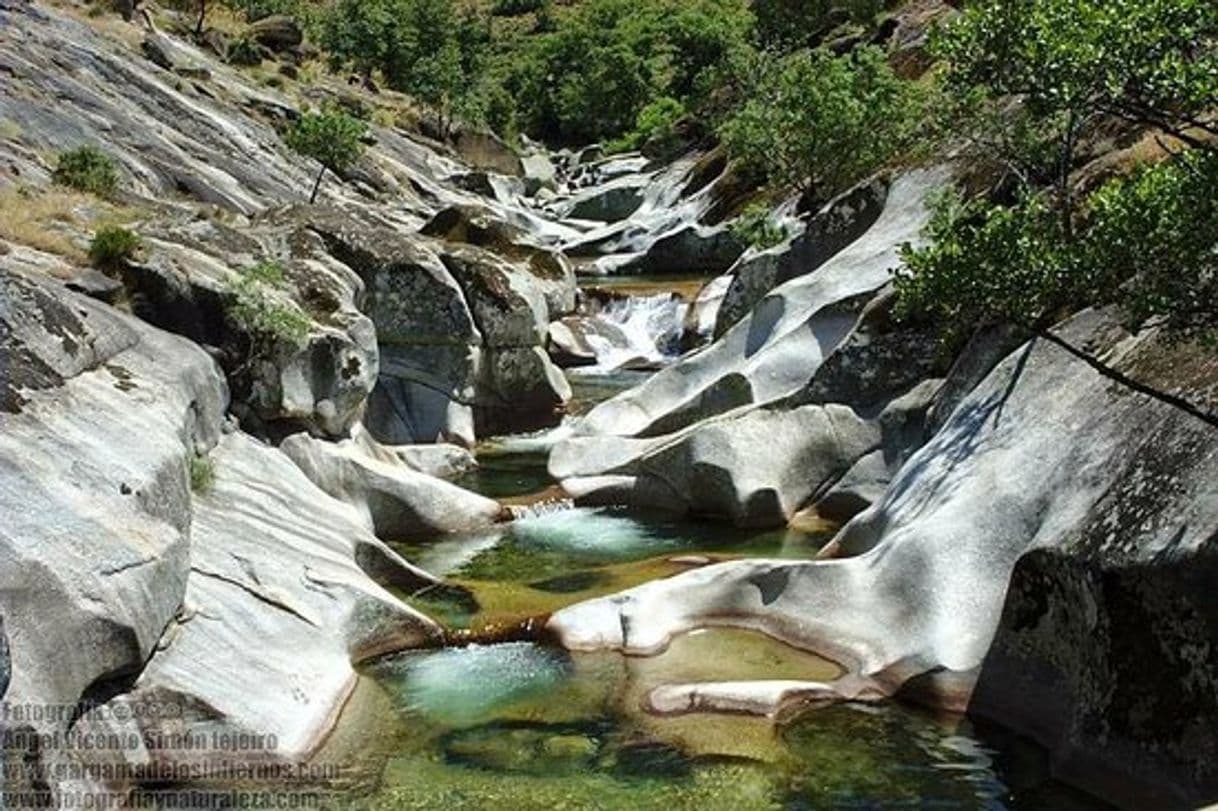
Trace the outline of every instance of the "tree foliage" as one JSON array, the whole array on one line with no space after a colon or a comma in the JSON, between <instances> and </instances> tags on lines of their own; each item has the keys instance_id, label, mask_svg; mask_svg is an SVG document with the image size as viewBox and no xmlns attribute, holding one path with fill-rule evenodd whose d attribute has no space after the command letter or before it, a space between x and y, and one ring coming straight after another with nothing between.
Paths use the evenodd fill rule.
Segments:
<instances>
[{"instance_id":1,"label":"tree foliage","mask_svg":"<svg viewBox=\"0 0 1218 811\"><path fill-rule=\"evenodd\" d=\"M1218 5L1209 0L982 0L971 5L935 37L934 51L948 60L948 91L987 114L990 128L1001 128L1002 137L991 140L997 157L1017 168L1024 185L1016 205L942 203L928 231L930 245L906 251L896 282L901 311L931 317L957 331L1003 320L1042 330L1075 307L1117 304L1135 328L1154 322L1178 336L1214 341L1218 320L1218 201L1218 160L1204 136L1218 133L1212 117L1218 98ZM1091 125L1105 117L1155 128L1194 148L1110 182L1086 199L1076 199L1073 171L1078 141Z\"/></svg>"},{"instance_id":2,"label":"tree foliage","mask_svg":"<svg viewBox=\"0 0 1218 811\"><path fill-rule=\"evenodd\" d=\"M1013 323L1039 331L1067 312L1084 305L1118 304L1133 330L1153 323L1182 338L1196 338L1218 346L1218 179L1218 153L1197 151L1141 169L1128 178L1111 180L1089 199L1072 232L1067 233L1053 203L1043 194L1032 194L1010 208L962 203L955 196L941 199L927 232L928 246L904 249L904 267L895 274L900 314L931 318L960 334L987 323Z\"/></svg>"},{"instance_id":3,"label":"tree foliage","mask_svg":"<svg viewBox=\"0 0 1218 811\"><path fill-rule=\"evenodd\" d=\"M1024 180L1038 180L1047 165L1055 183L1063 216L1073 205L1068 181L1081 135L1103 115L1151 125L1191 141L1197 125L1218 135L1218 126L1203 119L1218 99L1218 4L1208 0L983 0L972 4L933 36L932 51L947 62L946 83L950 94L982 106L1012 99L1022 105L1012 114L1004 109L999 117L1009 119L1022 137L1012 142L1001 122L986 121L983 129L1000 136L986 147L998 146L1006 152L998 156L1019 169Z\"/></svg>"},{"instance_id":4,"label":"tree foliage","mask_svg":"<svg viewBox=\"0 0 1218 811\"><path fill-rule=\"evenodd\" d=\"M686 106L709 90L711 77L733 50L745 46L752 29L752 17L741 0L590 0L558 18L556 29L531 38L502 63L503 83L517 102L519 128L543 139L572 143L612 138L631 132L644 109L665 97Z\"/></svg>"},{"instance_id":5,"label":"tree foliage","mask_svg":"<svg viewBox=\"0 0 1218 811\"><path fill-rule=\"evenodd\" d=\"M472 8L458 9L452 0L337 0L326 12L320 24L320 40L334 66L351 68L368 79L378 70L391 88L408 93L433 106L441 115L443 128L448 129L455 115L476 111L482 84L486 77L485 52L490 38L486 23Z\"/></svg>"},{"instance_id":6,"label":"tree foliage","mask_svg":"<svg viewBox=\"0 0 1218 811\"><path fill-rule=\"evenodd\" d=\"M917 97L912 86L894 75L879 48L864 47L840 57L823 50L801 51L779 58L764 52L753 53L739 69L743 102L719 130L730 151L774 182L802 189L823 200L880 166L909 143L917 120Z\"/></svg>"},{"instance_id":7,"label":"tree foliage","mask_svg":"<svg viewBox=\"0 0 1218 811\"><path fill-rule=\"evenodd\" d=\"M363 140L367 133L367 125L362 121L337 108L330 108L315 112L304 113L285 133L285 141L290 148L321 163L322 167L313 188L310 201L314 203L326 168L339 174L354 164L362 154L365 147Z\"/></svg>"}]
</instances>

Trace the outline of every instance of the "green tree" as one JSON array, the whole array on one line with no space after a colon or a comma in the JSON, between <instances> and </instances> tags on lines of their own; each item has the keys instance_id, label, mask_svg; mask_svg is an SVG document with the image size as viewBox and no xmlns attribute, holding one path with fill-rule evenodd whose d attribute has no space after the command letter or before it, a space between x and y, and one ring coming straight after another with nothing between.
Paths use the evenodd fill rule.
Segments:
<instances>
[{"instance_id":1,"label":"green tree","mask_svg":"<svg viewBox=\"0 0 1218 811\"><path fill-rule=\"evenodd\" d=\"M1218 4L1210 0L982 0L971 5L934 35L931 51L948 62L946 81L950 92L962 97L979 91L997 102L1014 98L1033 123L1022 122L1025 131L1039 130L1039 138L1048 146L1058 208L1065 229L1069 234L1073 207L1070 179L1080 138L1100 117L1111 116L1157 127L1196 146L1200 143L1193 133L1199 129L1218 135L1218 124L1205 118L1216 102L1215 83L1218 72Z\"/></svg>"},{"instance_id":2,"label":"green tree","mask_svg":"<svg viewBox=\"0 0 1218 811\"><path fill-rule=\"evenodd\" d=\"M566 143L579 143L619 137L633 130L644 108L667 97L690 109L712 89L712 79L734 51L744 46L752 31L753 19L742 0L591 0L556 18L555 30L531 38L518 50L506 55L505 83L517 102L521 128L538 138Z\"/></svg>"},{"instance_id":3,"label":"green tree","mask_svg":"<svg viewBox=\"0 0 1218 811\"><path fill-rule=\"evenodd\" d=\"M329 8L320 25L320 43L327 53L332 66L336 68L349 67L359 73L367 83L374 71L385 66L391 50L403 48L401 27L395 19L393 4L384 0L338 0ZM415 45L411 42L407 48L412 51Z\"/></svg>"},{"instance_id":4,"label":"green tree","mask_svg":"<svg viewBox=\"0 0 1218 811\"><path fill-rule=\"evenodd\" d=\"M314 203L326 170L340 174L354 164L362 154L365 148L363 140L367 133L366 123L337 108L331 108L316 112L304 113L285 133L285 141L289 147L301 154L316 160L322 165L310 196L310 204Z\"/></svg>"},{"instance_id":5,"label":"green tree","mask_svg":"<svg viewBox=\"0 0 1218 811\"><path fill-rule=\"evenodd\" d=\"M895 76L878 48L864 47L840 57L823 50L801 51L781 59L760 51L746 57L737 68L743 102L720 129L721 136L732 153L776 183L799 188L814 199L825 199L877 168L910 143L917 120L917 96L912 85Z\"/></svg>"}]
</instances>

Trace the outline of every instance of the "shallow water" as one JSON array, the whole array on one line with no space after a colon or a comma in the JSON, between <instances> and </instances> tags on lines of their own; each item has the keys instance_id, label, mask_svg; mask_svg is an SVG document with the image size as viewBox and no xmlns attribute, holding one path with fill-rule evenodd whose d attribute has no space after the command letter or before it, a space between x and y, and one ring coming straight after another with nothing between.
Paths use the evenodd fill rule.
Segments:
<instances>
[{"instance_id":1,"label":"shallow water","mask_svg":"<svg viewBox=\"0 0 1218 811\"><path fill-rule=\"evenodd\" d=\"M717 524L691 522L654 515L642 515L606 508L569 508L532 515L487 531L452 536L435 541L394 544L401 554L418 565L472 591L477 604L463 598L426 596L411 598L412 604L455 627L480 629L517 622L531 616L548 613L582 600L618 591L660 577L666 577L709 562L745 556L789 558L811 558L831 534L784 529L766 532L740 530Z\"/></svg>"},{"instance_id":2,"label":"shallow water","mask_svg":"<svg viewBox=\"0 0 1218 811\"><path fill-rule=\"evenodd\" d=\"M369 777L353 807L380 809L725 809L1098 809L1106 806L1051 779L1041 750L997 729L979 728L961 717L937 718L893 702L812 709L784 722L721 712L658 717L644 710L647 693L662 684L755 679L833 680L840 672L837 665L754 632L716 627L680 636L658 657L628 657L615 653L570 653L527 641L405 653L367 667L356 702L378 744L361 754ZM490 531L394 545L405 557L464 589L411 596L412 604L453 628L492 632L582 601L717 561L739 557L810 558L832 536L832 527L758 532L613 509L538 509L536 513ZM545 472L546 452L565 429L497 440L478 449L482 470L462 483L494 497L524 501L553 484ZM574 381L585 405L600 400L638 381L618 376Z\"/></svg>"},{"instance_id":3,"label":"shallow water","mask_svg":"<svg viewBox=\"0 0 1218 811\"><path fill-rule=\"evenodd\" d=\"M385 747L386 764L380 786L359 805L370 808L641 809L972 809L1097 808L1088 799L1047 779L1042 760L1015 742L993 738L960 720L940 720L897 706L839 706L811 711L783 725L740 715L709 714L657 718L640 710L641 699L658 684L713 678L832 678L838 670L830 663L747 631L716 629L678 637L662 655L640 659L612 654L571 654L526 642L405 654L370 669L392 731Z\"/></svg>"}]
</instances>

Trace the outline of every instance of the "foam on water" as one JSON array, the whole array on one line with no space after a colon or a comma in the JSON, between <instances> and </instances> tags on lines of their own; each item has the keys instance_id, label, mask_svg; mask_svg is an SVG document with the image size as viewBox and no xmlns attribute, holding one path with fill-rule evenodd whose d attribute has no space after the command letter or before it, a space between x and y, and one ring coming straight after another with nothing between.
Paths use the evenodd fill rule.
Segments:
<instances>
[{"instance_id":1,"label":"foam on water","mask_svg":"<svg viewBox=\"0 0 1218 811\"><path fill-rule=\"evenodd\" d=\"M514 702L542 693L567 678L570 666L568 658L562 652L529 643L508 643L493 645L474 645L431 652L407 654L380 666L378 675L395 684L407 708L438 722L453 726L479 723L494 715L496 710Z\"/></svg>"},{"instance_id":2,"label":"foam on water","mask_svg":"<svg viewBox=\"0 0 1218 811\"><path fill-rule=\"evenodd\" d=\"M635 519L603 510L584 508L576 508L531 515L516 521L509 527L508 532L517 544L538 549L564 552L581 557L594 557L606 559L635 557L641 552L660 554L665 550L678 547L673 538L660 535Z\"/></svg>"}]
</instances>

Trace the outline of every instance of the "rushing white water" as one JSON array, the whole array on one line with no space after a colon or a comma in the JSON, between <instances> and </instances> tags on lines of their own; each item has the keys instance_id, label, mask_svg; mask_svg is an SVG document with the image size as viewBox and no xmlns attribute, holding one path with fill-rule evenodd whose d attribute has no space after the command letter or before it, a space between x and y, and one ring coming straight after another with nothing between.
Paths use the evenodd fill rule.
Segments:
<instances>
[{"instance_id":1,"label":"rushing white water","mask_svg":"<svg viewBox=\"0 0 1218 811\"><path fill-rule=\"evenodd\" d=\"M600 311L586 318L588 323L582 335L598 359L595 365L572 371L577 374L602 374L633 365L659 365L676 357L686 314L689 308L688 303L674 295L661 293L614 300L605 305ZM609 329L596 329L598 324L608 325Z\"/></svg>"}]
</instances>

